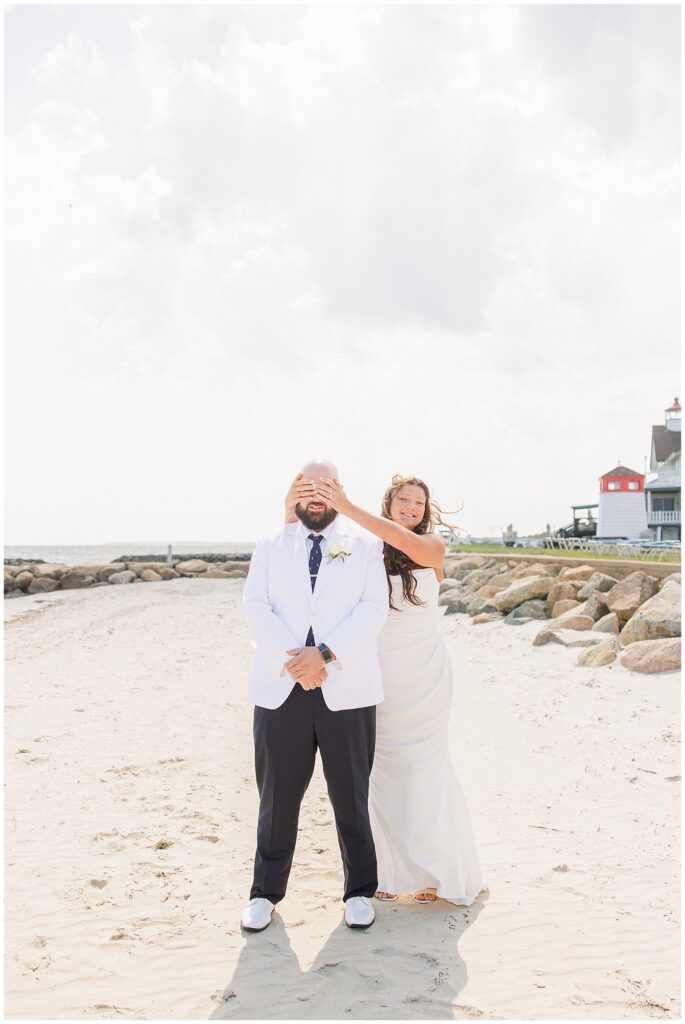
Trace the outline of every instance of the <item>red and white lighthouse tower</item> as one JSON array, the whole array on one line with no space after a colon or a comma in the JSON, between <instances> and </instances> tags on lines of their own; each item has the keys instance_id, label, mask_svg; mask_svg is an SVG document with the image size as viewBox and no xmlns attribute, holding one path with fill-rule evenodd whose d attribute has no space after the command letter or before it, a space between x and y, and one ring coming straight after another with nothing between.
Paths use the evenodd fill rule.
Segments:
<instances>
[{"instance_id":1,"label":"red and white lighthouse tower","mask_svg":"<svg viewBox=\"0 0 685 1024\"><path fill-rule=\"evenodd\" d=\"M618 464L615 468L600 477L600 490L597 538L623 538L634 540L649 536L644 489L645 480L644 475Z\"/></svg>"}]
</instances>

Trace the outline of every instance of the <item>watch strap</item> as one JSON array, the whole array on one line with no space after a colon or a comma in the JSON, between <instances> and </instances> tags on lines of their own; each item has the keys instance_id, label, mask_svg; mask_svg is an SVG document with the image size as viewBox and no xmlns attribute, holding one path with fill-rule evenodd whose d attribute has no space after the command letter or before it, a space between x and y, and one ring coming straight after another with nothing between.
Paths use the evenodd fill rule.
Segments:
<instances>
[{"instance_id":1,"label":"watch strap","mask_svg":"<svg viewBox=\"0 0 685 1024\"><path fill-rule=\"evenodd\" d=\"M324 643L320 643L322 644L317 645L317 649L319 650L323 657L326 664L330 663L333 660L331 651Z\"/></svg>"}]
</instances>

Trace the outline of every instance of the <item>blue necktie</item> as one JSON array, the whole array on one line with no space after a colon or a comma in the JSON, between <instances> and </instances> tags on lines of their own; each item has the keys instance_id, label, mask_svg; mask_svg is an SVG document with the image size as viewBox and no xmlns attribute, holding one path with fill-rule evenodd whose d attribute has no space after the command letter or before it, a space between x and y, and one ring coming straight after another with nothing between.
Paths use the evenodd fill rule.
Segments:
<instances>
[{"instance_id":1,"label":"blue necktie","mask_svg":"<svg viewBox=\"0 0 685 1024\"><path fill-rule=\"evenodd\" d=\"M309 557L309 569L312 591L314 590L318 573L322 558L321 545L323 538L321 535L315 535L310 533L307 538L312 541L312 548ZM310 626L306 641L306 646L315 646L315 642L312 628Z\"/></svg>"}]
</instances>

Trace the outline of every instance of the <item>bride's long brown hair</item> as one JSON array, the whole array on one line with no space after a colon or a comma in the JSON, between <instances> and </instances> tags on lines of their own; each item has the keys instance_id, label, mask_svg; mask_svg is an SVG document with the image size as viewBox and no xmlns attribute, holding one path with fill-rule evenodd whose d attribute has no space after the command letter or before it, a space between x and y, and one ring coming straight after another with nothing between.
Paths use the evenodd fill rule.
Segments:
<instances>
[{"instance_id":1,"label":"bride's long brown hair","mask_svg":"<svg viewBox=\"0 0 685 1024\"><path fill-rule=\"evenodd\" d=\"M453 526L442 519L442 510L435 499L431 498L428 485L418 477L395 474L382 499L381 515L391 521L390 509L394 497L403 486L410 485L420 487L424 492L426 499L424 514L421 521L411 530L415 533L422 534L434 532L436 525L442 525L448 528L456 538ZM399 550L384 542L383 551L390 598L390 607L397 610L392 599L392 585L390 577L396 575L401 576L404 599L415 605L426 604L415 595L417 582L412 570L422 567Z\"/></svg>"}]
</instances>

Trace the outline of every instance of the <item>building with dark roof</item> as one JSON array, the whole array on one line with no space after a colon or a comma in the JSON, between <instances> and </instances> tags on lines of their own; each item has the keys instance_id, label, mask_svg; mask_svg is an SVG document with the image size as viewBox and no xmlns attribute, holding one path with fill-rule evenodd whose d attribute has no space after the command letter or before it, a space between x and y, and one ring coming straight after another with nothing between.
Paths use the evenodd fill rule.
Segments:
<instances>
[{"instance_id":1,"label":"building with dark roof","mask_svg":"<svg viewBox=\"0 0 685 1024\"><path fill-rule=\"evenodd\" d=\"M645 479L645 489L648 527L655 540L681 540L681 491L680 468L681 442L681 406L676 396L672 405L665 410L665 424L653 425L650 458L650 470Z\"/></svg>"}]
</instances>

